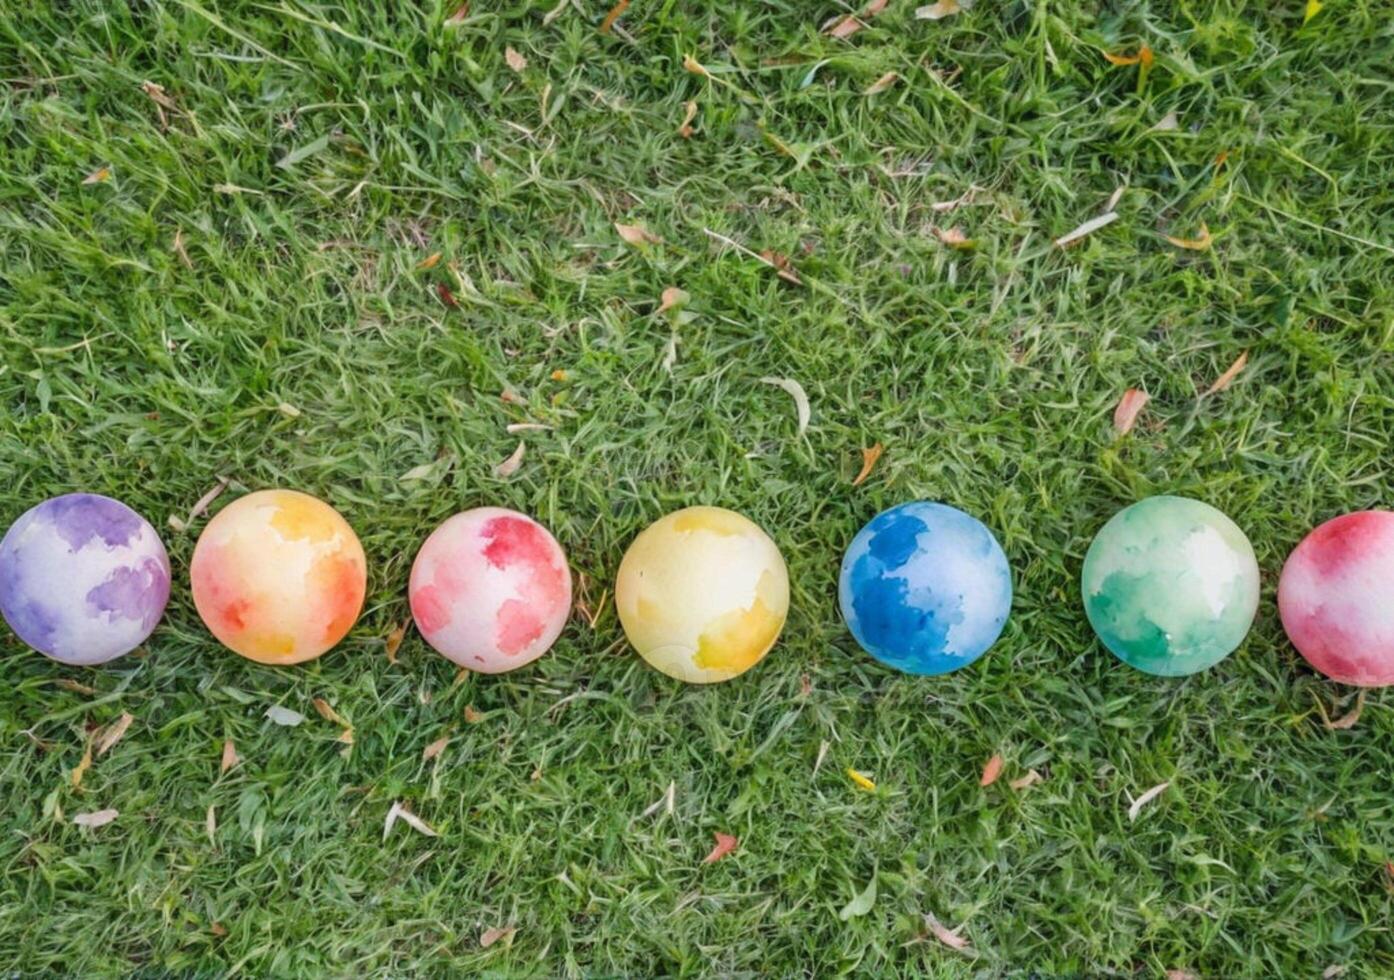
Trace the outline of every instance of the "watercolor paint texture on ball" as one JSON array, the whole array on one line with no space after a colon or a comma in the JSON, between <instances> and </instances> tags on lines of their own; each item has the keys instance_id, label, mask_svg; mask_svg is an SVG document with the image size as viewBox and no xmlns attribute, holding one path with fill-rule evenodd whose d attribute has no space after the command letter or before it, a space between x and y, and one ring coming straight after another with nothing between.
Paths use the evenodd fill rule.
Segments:
<instances>
[{"instance_id":1,"label":"watercolor paint texture on ball","mask_svg":"<svg viewBox=\"0 0 1394 980\"><path fill-rule=\"evenodd\" d=\"M856 534L843 559L839 581L839 604L849 628L861 647L884 664L912 674L937 675L964 667L978 659L999 638L1009 615L1012 596L1011 570L1000 544L984 524L961 510L939 503L921 501L899 505L877 515Z\"/></svg>"},{"instance_id":2,"label":"watercolor paint texture on ball","mask_svg":"<svg viewBox=\"0 0 1394 980\"><path fill-rule=\"evenodd\" d=\"M265 490L249 494L229 504L209 521L198 542L189 568L194 601L200 615L217 640L244 657L268 664L294 664L318 657L338 643L353 625L362 607L366 588L366 559L357 535L337 511L313 496L291 490Z\"/></svg>"},{"instance_id":3,"label":"watercolor paint texture on ball","mask_svg":"<svg viewBox=\"0 0 1394 980\"><path fill-rule=\"evenodd\" d=\"M761 528L740 514L721 508L702 506L676 511L656 521L637 536L623 558L617 577L615 597L619 617L630 643L647 662L664 673L692 684L726 681L743 673L763 658L779 637L788 612L789 588L786 566L777 546Z\"/></svg>"},{"instance_id":4,"label":"watercolor paint texture on ball","mask_svg":"<svg viewBox=\"0 0 1394 980\"><path fill-rule=\"evenodd\" d=\"M1182 676L1209 668L1228 656L1246 637L1259 607L1259 571L1253 550L1243 531L1219 510L1200 501L1174 496L1152 496L1121 510L1098 532L1085 557L1081 583L1087 617L1103 644L1121 660L1142 671L1161 676Z\"/></svg>"},{"instance_id":5,"label":"watercolor paint texture on ball","mask_svg":"<svg viewBox=\"0 0 1394 980\"><path fill-rule=\"evenodd\" d=\"M130 652L146 640L162 615L170 594L170 567L165 547L151 524L122 502L96 494L76 493L45 500L19 517L0 542L0 612L20 639L43 654L68 665L100 664Z\"/></svg>"},{"instance_id":6,"label":"watercolor paint texture on ball","mask_svg":"<svg viewBox=\"0 0 1394 980\"><path fill-rule=\"evenodd\" d=\"M441 524L423 543L410 573L409 600L416 627L431 646L459 666L486 673L499 673L523 666L544 654L562 632L571 610L571 578L564 551L546 528L525 514L496 507L483 507L456 514Z\"/></svg>"}]
</instances>

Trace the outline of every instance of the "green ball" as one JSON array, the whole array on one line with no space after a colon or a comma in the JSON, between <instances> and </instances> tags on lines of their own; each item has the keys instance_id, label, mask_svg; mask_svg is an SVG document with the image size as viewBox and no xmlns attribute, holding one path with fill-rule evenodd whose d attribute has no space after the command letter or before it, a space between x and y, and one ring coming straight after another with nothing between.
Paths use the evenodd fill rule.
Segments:
<instances>
[{"instance_id":1,"label":"green ball","mask_svg":"<svg viewBox=\"0 0 1394 980\"><path fill-rule=\"evenodd\" d=\"M1085 557L1082 574L1082 589L1086 615L1102 643L1121 660L1142 671L1161 676L1182 676L1209 668L1230 654L1242 642L1256 615L1259 598L1259 571L1252 547L1244 532L1218 509L1199 501L1175 496L1154 496L1122 509L1098 532Z\"/></svg>"}]
</instances>

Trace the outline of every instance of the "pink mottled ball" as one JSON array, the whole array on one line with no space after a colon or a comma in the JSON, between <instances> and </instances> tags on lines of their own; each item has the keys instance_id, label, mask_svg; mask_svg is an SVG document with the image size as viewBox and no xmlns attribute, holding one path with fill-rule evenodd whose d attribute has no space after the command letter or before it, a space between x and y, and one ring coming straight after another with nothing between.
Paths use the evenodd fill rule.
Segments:
<instances>
[{"instance_id":1,"label":"pink mottled ball","mask_svg":"<svg viewBox=\"0 0 1394 980\"><path fill-rule=\"evenodd\" d=\"M502 508L483 507L456 514L440 525L425 541L414 563L409 582L409 603L418 629L430 645L457 665L487 674L514 670L540 657L551 647L565 625L571 609L571 578L564 551L545 527L526 515Z\"/></svg>"},{"instance_id":2,"label":"pink mottled ball","mask_svg":"<svg viewBox=\"0 0 1394 980\"><path fill-rule=\"evenodd\" d=\"M1283 626L1295 647L1319 672L1339 682L1364 687L1394 685L1394 513L1374 510L1346 514L1327 521L1308 534L1290 555L1281 574L1278 591L1278 605Z\"/></svg>"}]
</instances>

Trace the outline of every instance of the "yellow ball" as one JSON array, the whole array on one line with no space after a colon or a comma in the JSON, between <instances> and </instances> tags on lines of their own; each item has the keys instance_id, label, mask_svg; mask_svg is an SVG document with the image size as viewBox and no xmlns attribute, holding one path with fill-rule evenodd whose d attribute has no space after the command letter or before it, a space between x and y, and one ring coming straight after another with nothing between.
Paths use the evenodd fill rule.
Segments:
<instances>
[{"instance_id":1,"label":"yellow ball","mask_svg":"<svg viewBox=\"0 0 1394 980\"><path fill-rule=\"evenodd\" d=\"M711 683L732 679L758 663L775 643L787 617L789 591L787 569L777 546L761 528L740 514L717 507L697 506L674 512L649 525L632 543L619 566L615 596L618 613L629 642L650 665L671 676L689 683Z\"/></svg>"}]
</instances>

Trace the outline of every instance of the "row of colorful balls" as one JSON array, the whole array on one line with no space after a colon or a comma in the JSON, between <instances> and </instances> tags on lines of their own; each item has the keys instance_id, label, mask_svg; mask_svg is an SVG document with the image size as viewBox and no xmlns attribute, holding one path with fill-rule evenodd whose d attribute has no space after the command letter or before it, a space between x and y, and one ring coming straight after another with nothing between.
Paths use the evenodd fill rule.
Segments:
<instances>
[{"instance_id":1,"label":"row of colorful balls","mask_svg":"<svg viewBox=\"0 0 1394 980\"><path fill-rule=\"evenodd\" d=\"M1087 617L1105 646L1131 666L1162 676L1186 675L1212 666L1241 644L1259 604L1259 572L1250 541L1233 521L1205 502L1157 495L1120 510L1098 533L1083 563L1082 590ZM317 498L287 489L246 494L213 516L197 542L190 567L193 600L210 632L233 651L264 664L292 664L318 657L341 640L359 617L366 589L366 560L357 536L337 511ZM777 641L790 597L786 565L776 545L762 529L738 513L715 507L690 507L662 517L633 540L619 568L614 599L629 643L654 667L685 682L706 683L731 679L755 665ZM838 600L856 641L878 661L913 674L940 674L971 664L999 638L1009 613L1013 591L1007 557L988 527L962 511L937 503L913 501L878 514L853 537L841 565ZM143 644L162 615L170 590L169 557L154 528L130 507L103 495L73 494L47 500L20 516L0 542L0 611L21 640L58 661L84 665L106 662ZM411 570L408 599L416 625L429 644L458 665L489 674L517 668L544 654L559 636L571 612L571 575L561 546L543 525L515 511L485 506L451 516L426 539ZM1368 510L1338 517L1313 530L1290 555L1279 582L1279 611L1288 636L1313 667L1337 681L1365 686L1394 684L1394 513Z\"/></svg>"}]
</instances>

